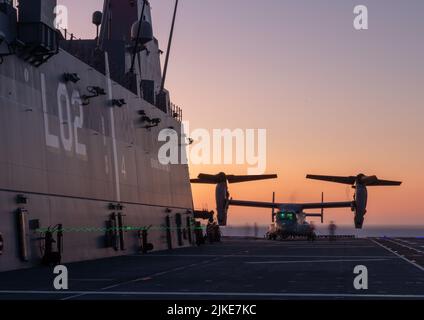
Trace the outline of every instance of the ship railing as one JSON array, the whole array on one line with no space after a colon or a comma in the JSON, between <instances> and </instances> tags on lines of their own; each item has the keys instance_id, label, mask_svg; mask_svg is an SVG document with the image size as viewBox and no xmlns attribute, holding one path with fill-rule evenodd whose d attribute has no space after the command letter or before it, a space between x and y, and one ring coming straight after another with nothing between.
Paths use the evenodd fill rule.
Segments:
<instances>
[{"instance_id":1,"label":"ship railing","mask_svg":"<svg viewBox=\"0 0 424 320\"><path fill-rule=\"evenodd\" d=\"M73 34L75 33L69 33L68 29L66 28L59 28L59 30L62 34L64 38L64 40L81 40L82 39L77 37ZM69 35L69 39L68 38Z\"/></svg>"},{"instance_id":2,"label":"ship railing","mask_svg":"<svg viewBox=\"0 0 424 320\"><path fill-rule=\"evenodd\" d=\"M167 113L170 115L175 119L180 122L182 122L183 118L183 114L182 109L178 106L172 103L171 102L168 106L168 108Z\"/></svg>"}]
</instances>

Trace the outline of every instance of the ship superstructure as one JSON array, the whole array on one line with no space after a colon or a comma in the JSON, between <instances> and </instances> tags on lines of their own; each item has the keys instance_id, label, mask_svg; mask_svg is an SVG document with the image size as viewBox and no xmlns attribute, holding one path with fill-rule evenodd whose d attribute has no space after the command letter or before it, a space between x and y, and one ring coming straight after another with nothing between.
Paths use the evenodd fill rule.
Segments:
<instances>
[{"instance_id":1,"label":"ship superstructure","mask_svg":"<svg viewBox=\"0 0 424 320\"><path fill-rule=\"evenodd\" d=\"M100 29L96 39L82 40L76 39L54 25L56 0L20 0L18 8L9 0L0 0L0 250L0 271L30 267L45 263L80 261L128 254L143 251L189 246L193 241L193 204L187 164L162 164L157 156L163 142L157 141L160 130L174 130L181 136L182 111L170 102L169 92L164 89L158 41L153 37L150 3L142 0L106 0L102 12L95 12L92 20Z\"/></svg>"}]
</instances>

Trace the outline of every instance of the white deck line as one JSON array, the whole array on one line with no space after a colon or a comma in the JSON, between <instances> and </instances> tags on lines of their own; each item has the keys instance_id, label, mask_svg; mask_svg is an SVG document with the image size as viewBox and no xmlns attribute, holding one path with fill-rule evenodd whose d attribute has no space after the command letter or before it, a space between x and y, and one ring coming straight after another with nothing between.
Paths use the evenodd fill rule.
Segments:
<instances>
[{"instance_id":1,"label":"white deck line","mask_svg":"<svg viewBox=\"0 0 424 320\"><path fill-rule=\"evenodd\" d=\"M400 258L405 261L419 269L424 272L424 267L421 266L416 263L411 261L403 256L395 252L389 248L373 239L370 240L372 241L381 247L392 253Z\"/></svg>"},{"instance_id":2,"label":"white deck line","mask_svg":"<svg viewBox=\"0 0 424 320\"><path fill-rule=\"evenodd\" d=\"M244 262L247 264L285 264L304 263L322 263L343 262L365 262L382 261L386 261L390 259L330 259L328 260L307 260L287 261L256 261Z\"/></svg>"},{"instance_id":3,"label":"white deck line","mask_svg":"<svg viewBox=\"0 0 424 320\"><path fill-rule=\"evenodd\" d=\"M424 251L422 251L413 247L408 246L403 243L401 243L397 242L401 240L397 239L396 239L397 241L390 239L385 239L385 240L398 245L411 250L419 253L424 253Z\"/></svg>"},{"instance_id":4,"label":"white deck line","mask_svg":"<svg viewBox=\"0 0 424 320\"><path fill-rule=\"evenodd\" d=\"M23 294L46 295L56 295L54 294L64 295L71 294L79 296L87 295L120 296L192 296L196 297L201 296L209 296L216 297L222 296L231 297L235 296L242 297L279 297L284 298L295 297L330 298L336 298L340 297L351 298L402 298L409 299L413 298L424 299L424 294L410 295L412 294L358 294L336 293L289 293L255 292L251 293L243 292L188 292L190 291L178 292L173 291L167 292L141 291L142 292L127 291L117 291L113 292L97 291L44 291L4 290L0 290L0 294Z\"/></svg>"},{"instance_id":5,"label":"white deck line","mask_svg":"<svg viewBox=\"0 0 424 320\"><path fill-rule=\"evenodd\" d=\"M198 254L200 255L194 254L150 254L149 256L143 255L137 255L139 254L131 256L134 257L152 258L155 257L165 257L169 258L176 257L189 257L196 258L209 257L232 258L340 258L365 259L369 258L374 259L398 259L398 257L394 257L390 255L383 255L373 256L369 255L365 256L361 256L343 255L339 256L335 255L252 255L244 254L246 255L238 254L227 254L229 255L221 254L216 255L212 254Z\"/></svg>"}]
</instances>

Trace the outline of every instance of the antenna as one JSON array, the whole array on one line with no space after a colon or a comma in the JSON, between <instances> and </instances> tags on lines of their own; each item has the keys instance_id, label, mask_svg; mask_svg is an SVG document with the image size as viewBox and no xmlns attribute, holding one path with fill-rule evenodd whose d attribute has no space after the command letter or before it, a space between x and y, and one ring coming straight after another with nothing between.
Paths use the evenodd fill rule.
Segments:
<instances>
[{"instance_id":1,"label":"antenna","mask_svg":"<svg viewBox=\"0 0 424 320\"><path fill-rule=\"evenodd\" d=\"M276 208L272 207L272 222L275 222L275 209ZM275 202L275 192L273 192L272 201L273 205Z\"/></svg>"},{"instance_id":2,"label":"antenna","mask_svg":"<svg viewBox=\"0 0 424 320\"><path fill-rule=\"evenodd\" d=\"M175 5L172 24L169 38L167 51L165 61L164 69L161 86L160 91L161 94L164 91L165 83L167 72L169 60L170 53L172 42L174 30L175 23L178 6L179 0L176 0Z\"/></svg>"},{"instance_id":3,"label":"antenna","mask_svg":"<svg viewBox=\"0 0 424 320\"><path fill-rule=\"evenodd\" d=\"M103 47L103 42L106 40L110 40L111 36L111 26L112 22L111 9L111 5L110 0L105 0L103 5L102 18L102 27L99 33L98 46L99 47Z\"/></svg>"},{"instance_id":4,"label":"antenna","mask_svg":"<svg viewBox=\"0 0 424 320\"><path fill-rule=\"evenodd\" d=\"M324 201L324 192L322 192L321 199L322 206L321 207L321 223L324 223L324 209L323 205Z\"/></svg>"}]
</instances>

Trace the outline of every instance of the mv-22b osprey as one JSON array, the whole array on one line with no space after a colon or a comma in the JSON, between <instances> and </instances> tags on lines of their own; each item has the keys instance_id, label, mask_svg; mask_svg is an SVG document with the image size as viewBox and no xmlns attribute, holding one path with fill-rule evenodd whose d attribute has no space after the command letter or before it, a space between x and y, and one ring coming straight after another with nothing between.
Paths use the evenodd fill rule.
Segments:
<instances>
[{"instance_id":1,"label":"mv-22b osprey","mask_svg":"<svg viewBox=\"0 0 424 320\"><path fill-rule=\"evenodd\" d=\"M367 189L368 186L398 186L402 183L397 181L382 180L374 176L367 176L363 174L343 177L337 176L307 175L306 178L310 179L326 181L350 185L355 189L355 192L353 201L341 202L324 202L322 197L321 202L315 203L283 203L269 202L247 201L235 200L231 198L228 189L228 184L277 178L277 174L263 175L227 175L222 172L216 175L204 174L199 174L198 178L190 180L193 183L216 184L216 206L218 217L218 222L220 226L225 226L227 222L228 209L230 205L235 206L239 206L265 208L269 208L273 210L272 220L275 221L275 229L271 235L271 238L284 238L290 235L295 236L304 236L311 237L313 234L313 229L305 220L306 217L321 217L321 222L323 222L323 210L326 208L350 208L354 213L354 224L357 229L362 229L366 212L368 194ZM321 209L321 213L306 213L303 211L312 209ZM275 208L278 212L273 212Z\"/></svg>"}]
</instances>

